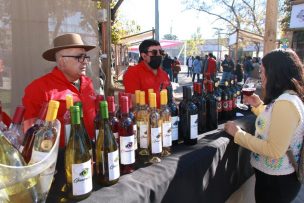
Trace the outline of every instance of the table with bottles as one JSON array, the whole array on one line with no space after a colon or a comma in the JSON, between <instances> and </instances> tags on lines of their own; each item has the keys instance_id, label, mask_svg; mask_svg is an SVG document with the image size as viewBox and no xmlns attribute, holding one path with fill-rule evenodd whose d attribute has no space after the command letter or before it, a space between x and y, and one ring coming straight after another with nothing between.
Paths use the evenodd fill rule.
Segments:
<instances>
[{"instance_id":1,"label":"table with bottles","mask_svg":"<svg viewBox=\"0 0 304 203\"><path fill-rule=\"evenodd\" d=\"M232 139L222 130L224 124L220 124L217 130L210 131L199 135L198 144L190 146L180 144L172 147L172 154L162 159L161 163L153 164L137 164L133 173L121 176L118 183L109 187L102 187L98 184L94 182L94 190L88 198L83 200L83 202L180 202L223 202L247 180L253 173L252 169L249 162L250 158L250 152L234 143ZM64 184L64 174L59 172L64 170L63 159L63 152L59 150L59 155L57 165L57 172L55 179L48 197L47 202L73 202L64 198L66 196L61 191ZM255 117L248 111L241 111L245 116L234 120L243 129L249 132L254 132L254 125Z\"/></svg>"}]
</instances>

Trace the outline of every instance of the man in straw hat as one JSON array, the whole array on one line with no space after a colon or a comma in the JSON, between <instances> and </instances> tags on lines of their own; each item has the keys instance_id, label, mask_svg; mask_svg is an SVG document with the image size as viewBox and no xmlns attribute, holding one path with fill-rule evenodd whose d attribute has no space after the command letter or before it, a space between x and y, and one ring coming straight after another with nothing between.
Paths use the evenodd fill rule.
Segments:
<instances>
[{"instance_id":1,"label":"man in straw hat","mask_svg":"<svg viewBox=\"0 0 304 203\"><path fill-rule=\"evenodd\" d=\"M86 69L90 59L86 52L96 47L94 46L84 44L79 34L69 33L56 37L53 41L54 47L45 51L42 55L43 58L47 60L56 62L57 64L51 72L31 82L25 89L23 100L23 104L26 109L24 119L25 130L33 124L34 120L38 115L42 105L52 99L60 102L57 118L59 119L62 125L61 129L60 146L63 147L65 138L64 133L64 121L63 116L66 111L66 95L71 94L74 102L81 101L83 105L83 112L85 127L90 137L92 138L94 134L95 103L95 99L96 97L91 79L85 76Z\"/></svg>"}]
</instances>

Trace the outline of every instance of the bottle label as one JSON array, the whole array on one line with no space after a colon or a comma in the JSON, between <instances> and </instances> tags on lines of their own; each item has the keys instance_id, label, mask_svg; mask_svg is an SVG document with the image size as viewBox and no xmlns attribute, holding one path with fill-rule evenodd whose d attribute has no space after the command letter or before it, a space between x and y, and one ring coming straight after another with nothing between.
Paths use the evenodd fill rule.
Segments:
<instances>
[{"instance_id":1,"label":"bottle label","mask_svg":"<svg viewBox=\"0 0 304 203\"><path fill-rule=\"evenodd\" d=\"M121 164L125 164L125 165L134 163L135 162L135 158L134 143L134 135L130 135L132 136L120 136L120 150L121 160Z\"/></svg>"},{"instance_id":2,"label":"bottle label","mask_svg":"<svg viewBox=\"0 0 304 203\"><path fill-rule=\"evenodd\" d=\"M152 154L154 154L161 153L162 151L161 132L161 128L159 127L157 128L151 128L151 144Z\"/></svg>"},{"instance_id":3,"label":"bottle label","mask_svg":"<svg viewBox=\"0 0 304 203\"><path fill-rule=\"evenodd\" d=\"M178 129L179 117L177 116L173 116L175 117L171 117L172 127L172 141L178 140Z\"/></svg>"},{"instance_id":4,"label":"bottle label","mask_svg":"<svg viewBox=\"0 0 304 203\"><path fill-rule=\"evenodd\" d=\"M99 129L95 129L95 140L96 138L95 142L97 142L99 134Z\"/></svg>"},{"instance_id":5,"label":"bottle label","mask_svg":"<svg viewBox=\"0 0 304 203\"><path fill-rule=\"evenodd\" d=\"M191 115L190 118L190 127L191 125L190 139L197 139L198 137L198 116L196 113L195 115Z\"/></svg>"},{"instance_id":6,"label":"bottle label","mask_svg":"<svg viewBox=\"0 0 304 203\"><path fill-rule=\"evenodd\" d=\"M231 99L229 100L228 101L228 111L232 111L233 107L233 100Z\"/></svg>"},{"instance_id":7,"label":"bottle label","mask_svg":"<svg viewBox=\"0 0 304 203\"><path fill-rule=\"evenodd\" d=\"M238 105L239 104L241 103L241 96L240 95L238 96L237 97L236 101Z\"/></svg>"},{"instance_id":8,"label":"bottle label","mask_svg":"<svg viewBox=\"0 0 304 203\"><path fill-rule=\"evenodd\" d=\"M163 143L163 147L168 147L172 146L172 135L171 122L163 122L162 125L162 129Z\"/></svg>"},{"instance_id":9,"label":"bottle label","mask_svg":"<svg viewBox=\"0 0 304 203\"><path fill-rule=\"evenodd\" d=\"M118 137L118 132L117 132L113 133L113 134L116 140L118 140L119 136Z\"/></svg>"},{"instance_id":10,"label":"bottle label","mask_svg":"<svg viewBox=\"0 0 304 203\"><path fill-rule=\"evenodd\" d=\"M92 182L91 159L86 162L79 164L72 164L72 191L74 196L77 196L86 194L92 191Z\"/></svg>"},{"instance_id":11,"label":"bottle label","mask_svg":"<svg viewBox=\"0 0 304 203\"><path fill-rule=\"evenodd\" d=\"M217 97L217 102L218 100L217 105L217 112L222 112L222 106L221 97Z\"/></svg>"},{"instance_id":12,"label":"bottle label","mask_svg":"<svg viewBox=\"0 0 304 203\"><path fill-rule=\"evenodd\" d=\"M108 162L109 174L109 178L110 182L112 180L118 179L120 176L119 159L119 154L117 149L116 151L108 153Z\"/></svg>"},{"instance_id":13,"label":"bottle label","mask_svg":"<svg viewBox=\"0 0 304 203\"><path fill-rule=\"evenodd\" d=\"M229 106L228 101L223 101L223 111L229 111Z\"/></svg>"},{"instance_id":14,"label":"bottle label","mask_svg":"<svg viewBox=\"0 0 304 203\"><path fill-rule=\"evenodd\" d=\"M64 129L65 127L65 147L67 145L69 140L71 129L71 124L65 124Z\"/></svg>"},{"instance_id":15,"label":"bottle label","mask_svg":"<svg viewBox=\"0 0 304 203\"><path fill-rule=\"evenodd\" d=\"M137 132L137 126L135 123L133 126L134 140L134 150L137 150L138 148Z\"/></svg>"},{"instance_id":16,"label":"bottle label","mask_svg":"<svg viewBox=\"0 0 304 203\"><path fill-rule=\"evenodd\" d=\"M140 148L148 148L148 125L146 124L139 124L139 136Z\"/></svg>"},{"instance_id":17,"label":"bottle label","mask_svg":"<svg viewBox=\"0 0 304 203\"><path fill-rule=\"evenodd\" d=\"M32 154L30 162L32 164L36 163L40 161L45 158L48 154L48 152L44 152L38 151L33 148Z\"/></svg>"}]
</instances>

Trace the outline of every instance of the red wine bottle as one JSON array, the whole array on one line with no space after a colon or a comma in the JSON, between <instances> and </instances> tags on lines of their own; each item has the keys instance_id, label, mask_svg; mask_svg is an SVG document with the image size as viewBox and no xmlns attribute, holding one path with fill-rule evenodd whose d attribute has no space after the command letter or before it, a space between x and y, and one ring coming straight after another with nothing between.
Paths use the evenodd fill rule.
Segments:
<instances>
[{"instance_id":1,"label":"red wine bottle","mask_svg":"<svg viewBox=\"0 0 304 203\"><path fill-rule=\"evenodd\" d=\"M169 109L171 114L171 118L172 136L172 143L173 145L177 145L178 144L180 140L178 128L179 124L179 113L178 108L174 101L173 100L173 90L171 85L170 84L167 88L168 104L169 105L167 105Z\"/></svg>"},{"instance_id":2,"label":"red wine bottle","mask_svg":"<svg viewBox=\"0 0 304 203\"><path fill-rule=\"evenodd\" d=\"M45 102L42 106L39 115L36 120L33 126L31 127L26 131L24 140L23 145L22 155L26 163L29 163L30 159L31 159L35 137L36 132L44 125L45 121L45 119L48 107L48 102Z\"/></svg>"},{"instance_id":3,"label":"red wine bottle","mask_svg":"<svg viewBox=\"0 0 304 203\"><path fill-rule=\"evenodd\" d=\"M192 102L191 98L192 92L190 87L182 87L186 89L185 90L186 95L183 95L183 103L180 107L180 124L181 128L180 128L184 139L184 143L187 145L192 145L197 144L198 132L198 109L196 105Z\"/></svg>"},{"instance_id":4,"label":"red wine bottle","mask_svg":"<svg viewBox=\"0 0 304 203\"><path fill-rule=\"evenodd\" d=\"M115 109L114 96L108 96L107 99L108 104L109 120L112 131L117 143L119 144L119 137L118 133L119 121L115 115Z\"/></svg>"},{"instance_id":5,"label":"red wine bottle","mask_svg":"<svg viewBox=\"0 0 304 203\"><path fill-rule=\"evenodd\" d=\"M120 141L119 144L121 159L120 161L121 165L121 174L126 174L130 173L134 171L134 167L133 165L135 161L134 139L133 122L131 118L129 116L129 112L128 97L126 96L122 96L121 99L121 117L118 130L119 136Z\"/></svg>"},{"instance_id":6,"label":"red wine bottle","mask_svg":"<svg viewBox=\"0 0 304 203\"><path fill-rule=\"evenodd\" d=\"M217 129L218 125L218 119L217 104L217 100L215 95L214 94L213 83L208 83L207 86L206 106L207 108L207 129L209 130L213 130Z\"/></svg>"},{"instance_id":7,"label":"red wine bottle","mask_svg":"<svg viewBox=\"0 0 304 203\"><path fill-rule=\"evenodd\" d=\"M197 106L198 110L198 133L201 134L205 132L206 132L206 101L204 97L202 95L202 87L201 83L194 83L193 85L194 93L192 99L193 103Z\"/></svg>"}]
</instances>

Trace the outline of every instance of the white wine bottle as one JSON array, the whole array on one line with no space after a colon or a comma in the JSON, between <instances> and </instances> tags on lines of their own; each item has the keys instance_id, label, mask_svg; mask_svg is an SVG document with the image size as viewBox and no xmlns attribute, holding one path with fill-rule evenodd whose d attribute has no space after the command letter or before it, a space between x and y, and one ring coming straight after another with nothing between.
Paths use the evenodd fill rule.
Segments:
<instances>
[{"instance_id":1,"label":"white wine bottle","mask_svg":"<svg viewBox=\"0 0 304 203\"><path fill-rule=\"evenodd\" d=\"M150 148L150 155L151 157L149 161L152 163L157 163L161 162L160 155L161 157L162 149L162 135L161 128L162 124L161 121L160 116L156 108L156 93L150 93L149 95L150 109L149 123L150 129L150 143L151 141Z\"/></svg>"},{"instance_id":2,"label":"white wine bottle","mask_svg":"<svg viewBox=\"0 0 304 203\"><path fill-rule=\"evenodd\" d=\"M66 184L68 192L68 197L71 199L75 199L79 200L87 198L91 194L92 188L92 166L91 162L92 162L88 147L83 139L83 131L80 126L80 110L78 106L70 106L71 118L71 131L68 143L66 147L65 156L65 164Z\"/></svg>"},{"instance_id":3,"label":"white wine bottle","mask_svg":"<svg viewBox=\"0 0 304 203\"><path fill-rule=\"evenodd\" d=\"M112 132L109 120L108 107L107 101L101 101L100 104L101 121L99 131L99 135L97 140L96 151L96 169L98 178L98 182L103 186L109 186L114 184L118 182L120 175L119 159L118 146L115 138Z\"/></svg>"},{"instance_id":4,"label":"white wine bottle","mask_svg":"<svg viewBox=\"0 0 304 203\"><path fill-rule=\"evenodd\" d=\"M71 126L70 119L71 121L70 111L70 107L73 106L73 96L71 94L67 94L66 97L66 112L65 112L63 117L64 123L64 130L65 142L65 146L66 146L69 139L70 132Z\"/></svg>"},{"instance_id":5,"label":"white wine bottle","mask_svg":"<svg viewBox=\"0 0 304 203\"><path fill-rule=\"evenodd\" d=\"M44 159L49 153L53 147L55 143L57 136L59 136L58 128L55 127L60 126L60 122L56 119L59 106L59 101L50 100L48 106L47 114L44 125L36 132L33 147L32 155L29 164L30 165L37 163ZM46 169L43 173L40 174L39 179L38 186L40 195L39 199L44 199L46 198L53 179L53 174L55 170L55 164Z\"/></svg>"},{"instance_id":6,"label":"white wine bottle","mask_svg":"<svg viewBox=\"0 0 304 203\"><path fill-rule=\"evenodd\" d=\"M163 147L162 156L167 156L171 154L172 138L171 116L170 110L167 105L168 101L167 96L167 90L161 90L160 95L160 102L161 106L160 113L160 118L162 122L162 127L161 125L162 133L162 143Z\"/></svg>"},{"instance_id":7,"label":"white wine bottle","mask_svg":"<svg viewBox=\"0 0 304 203\"><path fill-rule=\"evenodd\" d=\"M0 190L0 202L11 202L30 203L38 201L38 197L36 189L36 182L34 178L32 178L18 183ZM0 130L0 164L11 166L25 166L26 164L18 150L9 142ZM2 183L9 182L13 175L12 176L8 176L5 171L0 171L0 179ZM15 175L18 176L18 174Z\"/></svg>"},{"instance_id":8,"label":"white wine bottle","mask_svg":"<svg viewBox=\"0 0 304 203\"><path fill-rule=\"evenodd\" d=\"M75 102L75 106L79 106L80 112L80 127L82 131L83 131L82 136L89 150L89 152L92 158L93 156L92 143L90 138L85 127L83 116L83 111L82 102Z\"/></svg>"},{"instance_id":9,"label":"white wine bottle","mask_svg":"<svg viewBox=\"0 0 304 203\"><path fill-rule=\"evenodd\" d=\"M145 100L145 93L144 91L140 91L139 102L140 106L136 116L137 125L138 129L139 147L139 155L145 157L150 155L149 148L150 144L149 129L149 112L148 112Z\"/></svg>"}]
</instances>

